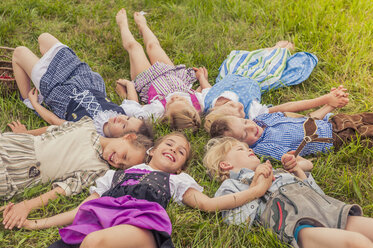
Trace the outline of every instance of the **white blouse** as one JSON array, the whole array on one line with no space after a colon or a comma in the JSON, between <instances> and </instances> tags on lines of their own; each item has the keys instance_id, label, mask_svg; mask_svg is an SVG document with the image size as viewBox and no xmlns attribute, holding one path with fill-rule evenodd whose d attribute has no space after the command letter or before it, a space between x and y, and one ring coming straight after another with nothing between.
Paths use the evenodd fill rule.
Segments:
<instances>
[{"instance_id":1,"label":"white blouse","mask_svg":"<svg viewBox=\"0 0 373 248\"><path fill-rule=\"evenodd\" d=\"M157 99L153 99L150 104L141 105L137 102L132 100L124 100L120 106L122 107L128 116L137 118L142 119L150 119L148 118L158 119L163 116L165 110L163 104ZM204 108L204 100L206 95L211 88L206 88L200 93L195 91L195 95L200 105L202 111ZM193 106L189 93L181 92L174 92L166 96L166 101L169 101L173 95L179 95L185 97L189 102Z\"/></svg>"}]
</instances>

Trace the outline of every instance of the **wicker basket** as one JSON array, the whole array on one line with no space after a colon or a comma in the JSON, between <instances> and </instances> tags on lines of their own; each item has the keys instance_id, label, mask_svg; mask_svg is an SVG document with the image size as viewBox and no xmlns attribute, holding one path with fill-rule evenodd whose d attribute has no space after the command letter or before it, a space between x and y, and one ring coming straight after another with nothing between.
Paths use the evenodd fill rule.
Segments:
<instances>
[{"instance_id":1,"label":"wicker basket","mask_svg":"<svg viewBox=\"0 0 373 248\"><path fill-rule=\"evenodd\" d=\"M17 90L16 82L15 81L11 58L12 53L14 50L14 48L12 48L0 46L0 85L1 93L8 93L12 91Z\"/></svg>"}]
</instances>

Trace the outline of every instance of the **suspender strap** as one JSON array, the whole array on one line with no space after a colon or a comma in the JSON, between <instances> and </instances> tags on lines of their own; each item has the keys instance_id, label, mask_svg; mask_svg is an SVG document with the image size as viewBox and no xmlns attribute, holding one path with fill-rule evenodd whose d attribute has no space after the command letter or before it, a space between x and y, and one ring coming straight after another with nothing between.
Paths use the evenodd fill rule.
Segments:
<instances>
[{"instance_id":1,"label":"suspender strap","mask_svg":"<svg viewBox=\"0 0 373 248\"><path fill-rule=\"evenodd\" d=\"M298 156L298 155L308 143L315 142L332 143L334 139L330 138L318 138L318 134L316 134L317 130L317 126L315 120L309 116L303 124L304 132L305 135L302 141L296 150L294 154L295 157Z\"/></svg>"},{"instance_id":2,"label":"suspender strap","mask_svg":"<svg viewBox=\"0 0 373 248\"><path fill-rule=\"evenodd\" d=\"M192 103L194 107L197 111L200 111L201 109L201 107L197 98L194 92L190 93L189 92L191 99Z\"/></svg>"}]
</instances>

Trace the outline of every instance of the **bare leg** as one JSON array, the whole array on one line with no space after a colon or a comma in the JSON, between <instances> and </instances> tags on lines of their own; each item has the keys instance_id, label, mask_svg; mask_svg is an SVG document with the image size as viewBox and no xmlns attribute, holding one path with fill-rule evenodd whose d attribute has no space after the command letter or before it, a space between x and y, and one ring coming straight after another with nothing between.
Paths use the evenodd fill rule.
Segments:
<instances>
[{"instance_id":1,"label":"bare leg","mask_svg":"<svg viewBox=\"0 0 373 248\"><path fill-rule=\"evenodd\" d=\"M80 247L83 248L89 247L90 248L127 248L134 247L151 248L156 247L153 235L150 231L143 229L130 225L120 225L116 226L91 233L84 239Z\"/></svg>"},{"instance_id":2,"label":"bare leg","mask_svg":"<svg viewBox=\"0 0 373 248\"><path fill-rule=\"evenodd\" d=\"M120 30L122 40L122 44L125 50L129 53L130 61L130 70L131 80L134 80L137 75L147 69L151 66L140 43L137 42L130 31L128 26L127 17L125 9L121 9L116 16L116 20Z\"/></svg>"},{"instance_id":3,"label":"bare leg","mask_svg":"<svg viewBox=\"0 0 373 248\"><path fill-rule=\"evenodd\" d=\"M300 247L305 248L320 248L324 247L331 248L333 247L338 248L348 248L355 247L368 248L372 248L373 246L372 242L365 236L360 233L356 232L339 229L329 228L304 228L299 232L299 236L298 243Z\"/></svg>"},{"instance_id":4,"label":"bare leg","mask_svg":"<svg viewBox=\"0 0 373 248\"><path fill-rule=\"evenodd\" d=\"M360 233L361 234L362 234L371 240L372 243L373 241L373 232L372 234L373 226L373 218L369 218L360 216L349 216L347 220L346 230Z\"/></svg>"},{"instance_id":5,"label":"bare leg","mask_svg":"<svg viewBox=\"0 0 373 248\"><path fill-rule=\"evenodd\" d=\"M157 38L147 25L146 20L146 18L138 12L135 12L134 17L134 19L144 40L144 44L151 63L152 64L156 63L157 61L165 63L165 64L174 65L173 63L162 48Z\"/></svg>"},{"instance_id":6,"label":"bare leg","mask_svg":"<svg viewBox=\"0 0 373 248\"><path fill-rule=\"evenodd\" d=\"M41 54L43 55L52 47L57 43L61 42L49 33L42 33L38 38L39 46Z\"/></svg>"},{"instance_id":7,"label":"bare leg","mask_svg":"<svg viewBox=\"0 0 373 248\"><path fill-rule=\"evenodd\" d=\"M12 60L12 64L17 85L21 95L23 99L28 99L28 94L31 89L31 81L30 79L32 70L35 65L39 60L39 59L31 50L26 47L20 46L15 49L13 55Z\"/></svg>"}]
</instances>

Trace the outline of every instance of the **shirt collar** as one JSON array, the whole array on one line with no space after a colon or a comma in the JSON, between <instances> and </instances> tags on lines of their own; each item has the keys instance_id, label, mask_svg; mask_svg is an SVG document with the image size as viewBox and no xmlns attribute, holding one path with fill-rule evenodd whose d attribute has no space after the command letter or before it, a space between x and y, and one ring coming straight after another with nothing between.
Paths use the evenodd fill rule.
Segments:
<instances>
[{"instance_id":1,"label":"shirt collar","mask_svg":"<svg viewBox=\"0 0 373 248\"><path fill-rule=\"evenodd\" d=\"M250 169L246 168L242 168L239 172L236 172L232 170L230 170L230 179L235 179L237 180L243 176L244 174L252 172L253 173L254 171Z\"/></svg>"}]
</instances>

